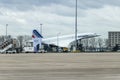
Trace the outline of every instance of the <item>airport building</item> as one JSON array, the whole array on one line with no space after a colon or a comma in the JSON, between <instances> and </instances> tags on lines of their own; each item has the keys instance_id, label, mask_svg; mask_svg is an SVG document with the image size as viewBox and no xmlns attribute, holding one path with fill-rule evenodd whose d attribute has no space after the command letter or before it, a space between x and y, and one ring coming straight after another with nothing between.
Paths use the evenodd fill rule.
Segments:
<instances>
[{"instance_id":1,"label":"airport building","mask_svg":"<svg viewBox=\"0 0 120 80\"><path fill-rule=\"evenodd\" d=\"M112 31L108 32L109 45L110 48L114 48L116 45L120 45L120 31Z\"/></svg>"}]
</instances>

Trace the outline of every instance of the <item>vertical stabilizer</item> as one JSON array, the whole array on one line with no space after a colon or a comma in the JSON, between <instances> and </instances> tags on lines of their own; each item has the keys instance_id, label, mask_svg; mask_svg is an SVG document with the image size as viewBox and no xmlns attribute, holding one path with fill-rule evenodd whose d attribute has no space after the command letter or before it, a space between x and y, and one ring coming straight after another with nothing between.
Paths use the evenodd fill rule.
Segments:
<instances>
[{"instance_id":1,"label":"vertical stabilizer","mask_svg":"<svg viewBox=\"0 0 120 80\"><path fill-rule=\"evenodd\" d=\"M38 52L41 47L42 41L43 36L36 30L33 30L33 35L32 36L34 49L34 52Z\"/></svg>"}]
</instances>

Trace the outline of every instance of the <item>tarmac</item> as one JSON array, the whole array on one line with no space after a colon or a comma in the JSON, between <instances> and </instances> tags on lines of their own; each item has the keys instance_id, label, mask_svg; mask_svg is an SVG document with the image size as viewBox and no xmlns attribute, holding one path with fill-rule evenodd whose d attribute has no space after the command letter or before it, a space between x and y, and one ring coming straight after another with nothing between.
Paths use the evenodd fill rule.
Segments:
<instances>
[{"instance_id":1,"label":"tarmac","mask_svg":"<svg viewBox=\"0 0 120 80\"><path fill-rule=\"evenodd\" d=\"M30 53L26 54L22 53L23 54L0 54L0 80L120 80L120 53L46 53L38 54Z\"/></svg>"}]
</instances>

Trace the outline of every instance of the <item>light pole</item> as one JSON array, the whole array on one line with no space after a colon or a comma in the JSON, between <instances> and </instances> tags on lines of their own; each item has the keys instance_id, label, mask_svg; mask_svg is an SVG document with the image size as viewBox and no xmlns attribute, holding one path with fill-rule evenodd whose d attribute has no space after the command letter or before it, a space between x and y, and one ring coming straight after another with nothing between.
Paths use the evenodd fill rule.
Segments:
<instances>
[{"instance_id":1,"label":"light pole","mask_svg":"<svg viewBox=\"0 0 120 80\"><path fill-rule=\"evenodd\" d=\"M6 24L6 41L7 39L7 30L8 24Z\"/></svg>"},{"instance_id":2,"label":"light pole","mask_svg":"<svg viewBox=\"0 0 120 80\"><path fill-rule=\"evenodd\" d=\"M59 53L59 37L60 33L58 33L57 36L57 46L58 46L57 50Z\"/></svg>"},{"instance_id":3,"label":"light pole","mask_svg":"<svg viewBox=\"0 0 120 80\"><path fill-rule=\"evenodd\" d=\"M77 0L76 0L75 4L76 2L75 9L75 50L77 50L77 43L78 45L77 40Z\"/></svg>"},{"instance_id":4,"label":"light pole","mask_svg":"<svg viewBox=\"0 0 120 80\"><path fill-rule=\"evenodd\" d=\"M42 25L44 24L40 24L40 32L42 36Z\"/></svg>"}]
</instances>

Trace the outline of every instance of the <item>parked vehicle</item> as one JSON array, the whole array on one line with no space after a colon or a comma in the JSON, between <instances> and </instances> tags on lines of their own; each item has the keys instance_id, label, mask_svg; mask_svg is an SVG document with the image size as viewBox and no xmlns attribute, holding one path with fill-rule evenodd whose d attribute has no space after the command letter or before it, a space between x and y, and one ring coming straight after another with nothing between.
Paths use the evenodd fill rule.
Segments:
<instances>
[{"instance_id":1,"label":"parked vehicle","mask_svg":"<svg viewBox=\"0 0 120 80\"><path fill-rule=\"evenodd\" d=\"M34 53L33 41L32 40L28 40L30 41L25 42L25 44L23 48L23 52L26 53ZM43 45L42 48L39 49L38 53L45 53L48 52L44 50Z\"/></svg>"}]
</instances>

